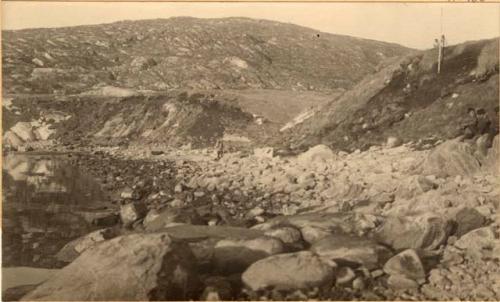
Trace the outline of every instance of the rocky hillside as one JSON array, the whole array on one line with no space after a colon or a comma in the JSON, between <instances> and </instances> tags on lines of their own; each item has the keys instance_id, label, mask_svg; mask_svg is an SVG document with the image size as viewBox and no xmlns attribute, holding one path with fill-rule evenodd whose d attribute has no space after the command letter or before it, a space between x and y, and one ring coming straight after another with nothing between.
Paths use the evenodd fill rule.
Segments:
<instances>
[{"instance_id":1,"label":"rocky hillside","mask_svg":"<svg viewBox=\"0 0 500 302\"><path fill-rule=\"evenodd\" d=\"M398 45L325 33L291 24L241 18L201 19L180 17L176 18L138 21L127 21L98 25L48 29L32 29L12 31L3 31L3 86L6 93L49 93L70 94L85 91L96 85L108 85L138 89L162 90L176 88L210 89L241 88L263 88L303 90L328 90L351 87L365 76L376 71L387 58L407 54L410 50Z\"/></svg>"},{"instance_id":2,"label":"rocky hillside","mask_svg":"<svg viewBox=\"0 0 500 302\"><path fill-rule=\"evenodd\" d=\"M253 134L252 138L262 138L266 131L272 128L272 124L259 125L255 117L224 97L197 93L185 93L138 95L125 97L85 95L55 99L41 96L27 96L10 99L4 106L3 128L4 132L4 145L16 149L24 145L34 147L40 143L73 144L80 146L91 144L114 146L134 144L146 144L150 146L176 146L189 145L196 148L213 145L215 141L224 137L236 137Z\"/></svg>"},{"instance_id":3,"label":"rocky hillside","mask_svg":"<svg viewBox=\"0 0 500 302\"><path fill-rule=\"evenodd\" d=\"M289 129L282 141L287 145L300 149L320 143L326 144L334 148L346 150L365 149L372 145L379 145L385 142L389 136L395 137L402 142L450 139L462 134L460 129L467 118L467 108L484 109L492 122L498 124L498 114L494 111L499 103L498 93L499 85L498 39L464 43L446 48L442 71L438 75L436 63L437 53L435 49L409 55L398 59L377 73L368 76L336 100L328 103L309 115L305 121Z\"/></svg>"}]
</instances>

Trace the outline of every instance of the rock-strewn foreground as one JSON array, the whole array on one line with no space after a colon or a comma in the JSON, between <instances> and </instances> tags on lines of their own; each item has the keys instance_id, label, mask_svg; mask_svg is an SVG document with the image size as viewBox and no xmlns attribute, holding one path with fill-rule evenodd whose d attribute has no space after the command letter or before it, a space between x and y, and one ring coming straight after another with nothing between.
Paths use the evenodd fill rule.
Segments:
<instances>
[{"instance_id":1,"label":"rock-strewn foreground","mask_svg":"<svg viewBox=\"0 0 500 302\"><path fill-rule=\"evenodd\" d=\"M484 160L467 153L466 143L452 140L423 148L410 143L397 147L375 146L364 152L334 152L321 144L298 156L280 157L256 148L255 154L228 153L218 162L207 149L177 151L173 150L154 155L138 148L92 148L93 152L77 156L74 161L96 176L120 206L120 225L98 231L70 243L58 254L68 265L25 296L23 300L63 300L236 299L361 299L368 300L391 299L443 299L498 300L500 296L498 223L499 187L497 172L498 137ZM439 154L441 174L432 173ZM124 167L134 167L134 173L120 173Z\"/></svg>"}]
</instances>

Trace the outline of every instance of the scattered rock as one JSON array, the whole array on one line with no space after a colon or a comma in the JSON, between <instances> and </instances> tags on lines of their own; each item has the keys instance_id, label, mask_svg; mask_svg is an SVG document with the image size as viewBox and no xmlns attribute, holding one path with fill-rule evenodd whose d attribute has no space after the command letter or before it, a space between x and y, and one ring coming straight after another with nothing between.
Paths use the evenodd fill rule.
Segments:
<instances>
[{"instance_id":1,"label":"scattered rock","mask_svg":"<svg viewBox=\"0 0 500 302\"><path fill-rule=\"evenodd\" d=\"M293 289L302 289L319 286L327 285L333 282L333 270L331 266L321 260L318 256L311 252L303 251L304 252L291 253L271 256L254 263L243 273L242 278L244 284L253 290L260 290L268 288Z\"/></svg>"},{"instance_id":2,"label":"scattered rock","mask_svg":"<svg viewBox=\"0 0 500 302\"><path fill-rule=\"evenodd\" d=\"M151 231L157 231L165 228L174 223L185 223L195 225L201 225L205 224L204 220L200 217L196 210L192 209L167 208L159 212L155 211L149 213L144 220L143 224L146 230Z\"/></svg>"},{"instance_id":3,"label":"scattered rock","mask_svg":"<svg viewBox=\"0 0 500 302\"><path fill-rule=\"evenodd\" d=\"M142 203L133 202L121 206L120 211L120 217L122 222L124 226L128 226L140 219L145 217L147 210L146 206Z\"/></svg>"},{"instance_id":4,"label":"scattered rock","mask_svg":"<svg viewBox=\"0 0 500 302\"><path fill-rule=\"evenodd\" d=\"M409 279L422 283L425 281L425 271L419 256L414 250L408 249L396 255L387 261L384 266L384 272L390 275L396 275L403 276Z\"/></svg>"},{"instance_id":5,"label":"scattered rock","mask_svg":"<svg viewBox=\"0 0 500 302\"><path fill-rule=\"evenodd\" d=\"M351 268L347 267L341 267L335 271L336 283L337 284L341 285L349 283L356 277L355 273Z\"/></svg>"},{"instance_id":6,"label":"scattered rock","mask_svg":"<svg viewBox=\"0 0 500 302\"><path fill-rule=\"evenodd\" d=\"M417 282L402 275L390 275L387 281L387 283L392 289L397 290L415 289L419 287L418 283Z\"/></svg>"},{"instance_id":7,"label":"scattered rock","mask_svg":"<svg viewBox=\"0 0 500 302\"><path fill-rule=\"evenodd\" d=\"M156 155L154 156L159 155L165 154L164 153L164 151L162 150L151 150L151 155Z\"/></svg>"},{"instance_id":8,"label":"scattered rock","mask_svg":"<svg viewBox=\"0 0 500 302\"><path fill-rule=\"evenodd\" d=\"M482 228L476 229L469 232L456 241L454 245L460 249L465 250L469 253L477 256L482 257L485 251L493 249L497 240L494 231L489 227L484 227Z\"/></svg>"},{"instance_id":9,"label":"scattered rock","mask_svg":"<svg viewBox=\"0 0 500 302\"><path fill-rule=\"evenodd\" d=\"M427 192L438 188L438 184L437 184L433 181L427 177L422 176L418 176L417 179L418 186L419 186L422 191L423 192Z\"/></svg>"},{"instance_id":10,"label":"scattered rock","mask_svg":"<svg viewBox=\"0 0 500 302\"><path fill-rule=\"evenodd\" d=\"M293 244L302 241L302 237L301 232L297 229L293 227L283 226L285 227L280 227L272 229L265 231L265 233L264 234L268 236L273 237L280 239L283 243L288 244Z\"/></svg>"},{"instance_id":11,"label":"scattered rock","mask_svg":"<svg viewBox=\"0 0 500 302\"><path fill-rule=\"evenodd\" d=\"M386 147L389 148L394 148L399 146L403 143L402 142L399 138L395 137L389 137L387 138Z\"/></svg>"},{"instance_id":12,"label":"scattered rock","mask_svg":"<svg viewBox=\"0 0 500 302\"><path fill-rule=\"evenodd\" d=\"M274 149L270 147L265 147L263 148L255 148L254 151L254 156L258 158L273 158L274 156Z\"/></svg>"},{"instance_id":13,"label":"scattered rock","mask_svg":"<svg viewBox=\"0 0 500 302\"><path fill-rule=\"evenodd\" d=\"M456 214L455 219L457 226L455 233L457 237L460 237L468 232L481 227L485 224L486 220L484 216L479 213L476 209L470 208L464 208Z\"/></svg>"},{"instance_id":14,"label":"scattered rock","mask_svg":"<svg viewBox=\"0 0 500 302\"><path fill-rule=\"evenodd\" d=\"M129 187L128 187L124 189L123 190L120 195L120 196L122 199L131 200L138 200L140 197L137 191Z\"/></svg>"}]
</instances>

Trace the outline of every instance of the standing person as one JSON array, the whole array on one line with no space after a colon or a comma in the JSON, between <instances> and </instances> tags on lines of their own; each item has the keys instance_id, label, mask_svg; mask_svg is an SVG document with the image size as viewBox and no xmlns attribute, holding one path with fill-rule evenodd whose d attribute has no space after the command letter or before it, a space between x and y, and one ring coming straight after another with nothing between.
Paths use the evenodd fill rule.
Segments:
<instances>
[{"instance_id":1,"label":"standing person","mask_svg":"<svg viewBox=\"0 0 500 302\"><path fill-rule=\"evenodd\" d=\"M467 117L463 124L461 128L462 132L462 136L460 140L462 141L467 139L468 140L474 138L477 132L478 122L476 111L472 108L468 108L467 113Z\"/></svg>"},{"instance_id":2,"label":"standing person","mask_svg":"<svg viewBox=\"0 0 500 302\"><path fill-rule=\"evenodd\" d=\"M477 135L482 135L488 133L491 125L491 122L485 110L481 108L476 111L477 121Z\"/></svg>"},{"instance_id":3,"label":"standing person","mask_svg":"<svg viewBox=\"0 0 500 302\"><path fill-rule=\"evenodd\" d=\"M223 148L223 143L221 139L218 139L216 142L215 148L216 150L216 159L219 160L223 157L224 147Z\"/></svg>"}]
</instances>

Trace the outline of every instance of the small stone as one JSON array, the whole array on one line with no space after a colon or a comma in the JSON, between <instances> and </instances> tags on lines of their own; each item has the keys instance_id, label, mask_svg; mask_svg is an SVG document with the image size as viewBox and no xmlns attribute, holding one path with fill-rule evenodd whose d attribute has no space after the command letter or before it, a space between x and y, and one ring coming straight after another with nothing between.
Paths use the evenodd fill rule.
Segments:
<instances>
[{"instance_id":1,"label":"small stone","mask_svg":"<svg viewBox=\"0 0 500 302\"><path fill-rule=\"evenodd\" d=\"M359 277L355 279L354 280L352 285L353 289L359 290L363 290L365 287L365 281L360 277Z\"/></svg>"},{"instance_id":2,"label":"small stone","mask_svg":"<svg viewBox=\"0 0 500 302\"><path fill-rule=\"evenodd\" d=\"M179 199L174 199L171 203L170 201L170 206L171 206L175 208L180 208L184 206L185 204L185 202Z\"/></svg>"},{"instance_id":3,"label":"small stone","mask_svg":"<svg viewBox=\"0 0 500 302\"><path fill-rule=\"evenodd\" d=\"M200 198L204 196L205 196L205 192L201 191L195 191L194 193L194 197L196 198Z\"/></svg>"},{"instance_id":4,"label":"small stone","mask_svg":"<svg viewBox=\"0 0 500 302\"><path fill-rule=\"evenodd\" d=\"M384 271L380 269L378 269L371 272L371 277L375 279L382 276L383 274L384 276Z\"/></svg>"},{"instance_id":5,"label":"small stone","mask_svg":"<svg viewBox=\"0 0 500 302\"><path fill-rule=\"evenodd\" d=\"M393 289L397 290L414 289L419 287L418 283L411 279L404 277L406 276L400 275L392 275L388 278L387 282L389 286Z\"/></svg>"},{"instance_id":6,"label":"small stone","mask_svg":"<svg viewBox=\"0 0 500 302\"><path fill-rule=\"evenodd\" d=\"M394 148L399 146L403 143L402 142L399 138L390 136L392 137L388 137L386 144L387 147L390 148Z\"/></svg>"},{"instance_id":7,"label":"small stone","mask_svg":"<svg viewBox=\"0 0 500 302\"><path fill-rule=\"evenodd\" d=\"M160 150L151 150L151 155L155 155L155 156L164 154L164 151Z\"/></svg>"},{"instance_id":8,"label":"small stone","mask_svg":"<svg viewBox=\"0 0 500 302\"><path fill-rule=\"evenodd\" d=\"M335 272L336 282L338 285L346 284L352 281L356 276L354 272L351 268L347 267L341 267Z\"/></svg>"},{"instance_id":9,"label":"small stone","mask_svg":"<svg viewBox=\"0 0 500 302\"><path fill-rule=\"evenodd\" d=\"M136 221L142 218L144 218L147 213L147 207L142 203L127 203L129 204L122 205L120 209L120 217L123 224L123 225L128 226L135 222Z\"/></svg>"},{"instance_id":10,"label":"small stone","mask_svg":"<svg viewBox=\"0 0 500 302\"><path fill-rule=\"evenodd\" d=\"M255 207L247 213L247 215L249 218L253 218L254 217L259 216L265 213L265 210L259 207Z\"/></svg>"},{"instance_id":11,"label":"small stone","mask_svg":"<svg viewBox=\"0 0 500 302\"><path fill-rule=\"evenodd\" d=\"M288 244L292 244L298 242L302 240L302 236L300 231L298 229L291 227L280 227L275 229L271 229L265 232L265 235L272 237L274 237L280 239L283 243Z\"/></svg>"},{"instance_id":12,"label":"small stone","mask_svg":"<svg viewBox=\"0 0 500 302\"><path fill-rule=\"evenodd\" d=\"M438 184L435 183L435 182L428 178L423 176L418 176L417 178L417 182L422 192L427 192L438 188Z\"/></svg>"},{"instance_id":13,"label":"small stone","mask_svg":"<svg viewBox=\"0 0 500 302\"><path fill-rule=\"evenodd\" d=\"M174 192L177 193L182 193L184 189L184 188L183 184L179 183L174 187Z\"/></svg>"},{"instance_id":14,"label":"small stone","mask_svg":"<svg viewBox=\"0 0 500 302\"><path fill-rule=\"evenodd\" d=\"M138 195L132 188L128 187L121 192L120 197L123 199L127 199L134 200L138 199Z\"/></svg>"}]
</instances>

